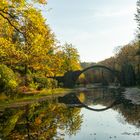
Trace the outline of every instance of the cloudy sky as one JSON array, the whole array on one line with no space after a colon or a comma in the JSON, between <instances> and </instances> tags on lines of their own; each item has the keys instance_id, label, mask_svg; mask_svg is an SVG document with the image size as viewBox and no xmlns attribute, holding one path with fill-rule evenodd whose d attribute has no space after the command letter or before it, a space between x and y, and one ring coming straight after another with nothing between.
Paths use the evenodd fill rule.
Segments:
<instances>
[{"instance_id":1,"label":"cloudy sky","mask_svg":"<svg viewBox=\"0 0 140 140\"><path fill-rule=\"evenodd\" d=\"M80 56L80 61L96 62L104 59L109 57L113 55L113 51L115 47L127 44L135 38L136 24L134 20L136 11L136 0L48 0L48 5L42 9L43 11L43 15L47 18L47 22L55 33L56 37L62 44L66 42L71 43L78 49Z\"/></svg>"}]
</instances>

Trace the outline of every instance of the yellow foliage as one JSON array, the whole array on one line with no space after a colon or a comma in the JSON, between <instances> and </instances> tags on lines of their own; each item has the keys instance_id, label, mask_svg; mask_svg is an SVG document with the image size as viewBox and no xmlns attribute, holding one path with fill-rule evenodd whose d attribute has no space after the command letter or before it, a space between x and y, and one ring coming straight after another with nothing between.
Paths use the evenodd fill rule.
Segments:
<instances>
[{"instance_id":1,"label":"yellow foliage","mask_svg":"<svg viewBox=\"0 0 140 140\"><path fill-rule=\"evenodd\" d=\"M78 97L78 99L82 102L86 101L85 100L85 96L84 93L81 92Z\"/></svg>"},{"instance_id":2,"label":"yellow foliage","mask_svg":"<svg viewBox=\"0 0 140 140\"><path fill-rule=\"evenodd\" d=\"M40 125L42 121L41 120L38 116L36 119L35 117L35 125Z\"/></svg>"}]
</instances>

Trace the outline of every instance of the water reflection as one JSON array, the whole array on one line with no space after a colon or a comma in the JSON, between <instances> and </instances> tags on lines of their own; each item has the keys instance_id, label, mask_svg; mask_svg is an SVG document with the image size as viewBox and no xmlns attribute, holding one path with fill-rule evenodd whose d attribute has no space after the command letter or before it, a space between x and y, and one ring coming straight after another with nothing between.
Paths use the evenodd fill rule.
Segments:
<instances>
[{"instance_id":1,"label":"water reflection","mask_svg":"<svg viewBox=\"0 0 140 140\"><path fill-rule=\"evenodd\" d=\"M42 139L40 140L61 139L81 139L85 136L86 139L95 138L95 132L92 134L93 129L99 133L100 133L100 138L97 139L111 139L106 137L109 132L110 135L114 134L113 138L117 140L117 135L124 135L120 139L128 140L129 139L134 138L138 140L138 137L130 137L132 138L125 137L125 135L130 136L131 132L126 132L133 126L138 129L135 131L135 135L140 136L140 106L133 104L129 101L123 98L123 95L119 89L97 88L92 89L87 90L87 89L82 91L80 90L75 93L71 93L66 95L62 97L54 98L44 101L32 104L28 104L24 107L8 108L1 114L0 119L0 138L5 139L15 140L17 139L22 140L26 139L33 140L31 139L37 140ZM119 127L121 122L121 131L118 130L118 125ZM110 120L113 120L109 123L105 123ZM110 124L110 129L106 128ZM103 125L99 126L100 122ZM113 116L115 115L117 114L117 117ZM106 130L108 132L102 132ZM122 132L123 128L125 130ZM94 124L91 123L94 121Z\"/></svg>"},{"instance_id":2,"label":"water reflection","mask_svg":"<svg viewBox=\"0 0 140 140\"><path fill-rule=\"evenodd\" d=\"M99 92L99 96L98 94L99 97L95 97L98 95L94 94L97 92L93 91L93 95L92 93L91 90L88 98L88 93L87 95L88 91L85 95L84 92L80 92L79 94L73 93L68 94L63 97L59 97L58 99L60 103L64 103L68 106L75 107L81 107L79 108L83 107L89 110L96 111L104 111L109 109L119 104L123 103L123 99L124 100L122 96L123 95L117 94L117 96L114 95L116 94L113 94L114 98L115 99L111 99L111 101L108 106L107 104L106 107L98 109L96 109L88 106L91 105L94 103L95 105L96 101L103 100L104 100L105 97L109 97L111 97L111 94L110 96L109 91L108 93L107 91L108 95L107 96L105 95L106 93L107 92L103 92ZM92 98L92 102L93 102L92 104L90 100L88 100L89 96L91 100ZM99 103L97 102L98 104L102 104L99 102ZM92 95L93 97L90 96Z\"/></svg>"},{"instance_id":3,"label":"water reflection","mask_svg":"<svg viewBox=\"0 0 140 140\"><path fill-rule=\"evenodd\" d=\"M0 123L1 129L0 127L1 134L1 138L11 139L15 140L16 139L21 139L19 140L26 139L32 139L36 140L41 139L41 140L45 139L51 140L49 139L56 138L62 138L65 134L70 135L76 134L76 133L80 128L82 121L82 115L78 114L80 113L80 109L78 108L71 108L67 107L63 104L62 104L57 103L57 101L50 101L52 102L45 101L47 102L33 104L31 105L26 105L26 106L22 108L10 109L6 109L2 116L1 115Z\"/></svg>"},{"instance_id":4,"label":"water reflection","mask_svg":"<svg viewBox=\"0 0 140 140\"><path fill-rule=\"evenodd\" d=\"M109 109L112 105L112 109L115 110L121 114L124 118L126 122L134 125L139 128L140 128L140 105L133 104L131 101L125 99L123 93L122 95L121 89L116 90L112 89L100 88L96 88L98 89L93 89L88 91L82 92L82 93L80 92L76 95L79 97L84 93L85 98L84 103L85 104L89 106L95 107L94 106L98 104L104 106Z\"/></svg>"}]
</instances>

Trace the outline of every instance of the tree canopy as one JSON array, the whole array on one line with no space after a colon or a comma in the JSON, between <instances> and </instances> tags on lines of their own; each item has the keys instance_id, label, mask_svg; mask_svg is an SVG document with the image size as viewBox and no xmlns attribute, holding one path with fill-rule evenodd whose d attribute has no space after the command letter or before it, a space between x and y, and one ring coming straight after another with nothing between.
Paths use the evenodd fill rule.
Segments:
<instances>
[{"instance_id":1,"label":"tree canopy","mask_svg":"<svg viewBox=\"0 0 140 140\"><path fill-rule=\"evenodd\" d=\"M25 77L24 80L27 81L27 75L34 77L33 75L37 75L46 77L52 75L50 76L57 75L61 75L68 70L74 70L80 68L79 60L79 56L77 51L72 44L68 44L62 45L58 44L55 35L49 26L47 20L43 16L41 10L36 8L35 4L47 4L47 0L13 0L11 1L7 0L3 0L0 4L0 55L0 63L6 65L15 71L18 71L20 75Z\"/></svg>"}]
</instances>

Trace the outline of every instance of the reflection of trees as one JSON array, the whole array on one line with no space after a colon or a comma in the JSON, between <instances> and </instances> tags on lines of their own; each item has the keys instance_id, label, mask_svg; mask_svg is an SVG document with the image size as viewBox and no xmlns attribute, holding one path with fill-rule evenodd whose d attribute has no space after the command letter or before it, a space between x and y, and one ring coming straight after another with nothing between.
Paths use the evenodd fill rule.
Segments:
<instances>
[{"instance_id":1,"label":"reflection of trees","mask_svg":"<svg viewBox=\"0 0 140 140\"><path fill-rule=\"evenodd\" d=\"M92 105L100 104L104 106L110 106L114 101L118 100L120 103L120 104L113 107L113 109L118 111L124 118L125 121L138 127L140 127L140 105L135 105L131 103L129 102L131 101L126 100L122 97L122 93L119 93L120 91L112 89L102 89L96 88L98 89L95 89L88 91L85 92L85 99L84 103L88 105L94 104ZM79 94L80 96L80 93Z\"/></svg>"},{"instance_id":2,"label":"reflection of trees","mask_svg":"<svg viewBox=\"0 0 140 140\"><path fill-rule=\"evenodd\" d=\"M118 91L116 90L105 88L93 88L95 89L88 90L82 93L83 94L85 95L84 103L88 105L89 105L93 104L91 105L101 104L105 106L109 106L119 97L121 96L118 95ZM78 95L79 100L80 98L81 91Z\"/></svg>"},{"instance_id":3,"label":"reflection of trees","mask_svg":"<svg viewBox=\"0 0 140 140\"><path fill-rule=\"evenodd\" d=\"M29 105L19 110L25 113L13 123L15 123L13 128L9 131L9 135L5 138L14 140L17 139L32 139L36 140L41 139L41 140L45 139L52 139L56 137L57 138L62 138L65 133L72 135L74 134L80 129L82 121L82 117L80 114L80 109L78 108L69 108L64 105L65 104L60 104L56 102L54 103L42 102L44 103L39 104L39 103L31 105ZM17 116L18 111L12 110L7 110L3 115L1 120L0 125L3 126L4 122L9 119L11 118L10 116ZM1 131L2 132L3 130L2 136L4 137L5 132L3 127L2 126ZM7 128L11 127L9 122L9 124L5 123L7 124ZM6 117L8 111L9 116L7 116Z\"/></svg>"},{"instance_id":4,"label":"reflection of trees","mask_svg":"<svg viewBox=\"0 0 140 140\"><path fill-rule=\"evenodd\" d=\"M124 103L120 105L115 109L117 109L119 113L122 113L120 114L124 117L125 121L131 124L135 125L135 126L140 128L140 105L138 106L139 105L134 105L130 103L126 102L127 103Z\"/></svg>"},{"instance_id":5,"label":"reflection of trees","mask_svg":"<svg viewBox=\"0 0 140 140\"><path fill-rule=\"evenodd\" d=\"M1 121L0 123L2 123L0 130L2 131L4 137L6 137L14 128L16 124L16 123L23 113L24 112L20 110L19 109L16 113L11 116L10 117L9 115L7 120L5 116L5 118L7 121L6 122L2 120Z\"/></svg>"}]
</instances>

